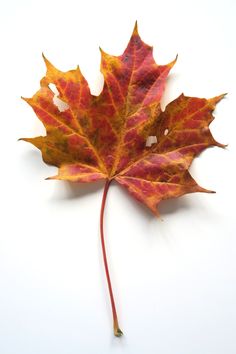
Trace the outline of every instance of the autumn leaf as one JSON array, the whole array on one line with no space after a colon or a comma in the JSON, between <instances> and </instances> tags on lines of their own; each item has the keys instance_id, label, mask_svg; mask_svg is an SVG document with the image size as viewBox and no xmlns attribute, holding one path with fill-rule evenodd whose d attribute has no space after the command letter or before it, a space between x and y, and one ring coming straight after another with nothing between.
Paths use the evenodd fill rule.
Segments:
<instances>
[{"instance_id":1,"label":"autumn leaf","mask_svg":"<svg viewBox=\"0 0 236 354\"><path fill-rule=\"evenodd\" d=\"M99 96L92 95L86 81L78 67L74 70L63 72L56 68L43 56L48 71L41 81L41 87L32 98L23 98L33 109L46 128L46 136L20 139L31 143L41 150L43 159L47 163L58 167L58 175L47 178L77 182L91 182L102 179L106 180L104 190L100 218L101 238L104 261L112 308L114 325L114 334L118 336L123 335L119 327L106 256L103 228L103 216L107 192L111 181L115 180L122 186L136 199L148 207L154 214L158 215L157 207L161 200L178 197L186 193L201 192L212 192L199 186L188 171L194 158L207 147L214 146L224 147L214 140L208 125L214 120L212 113L216 105L225 95L221 95L210 99L190 97L181 95L167 106L163 113L160 103L164 90L167 77L177 58L166 65L157 65L153 57L152 47L144 43L139 36L136 22L129 44L121 56L112 56L101 50L101 71L104 77L104 88ZM58 98L65 103L65 109L60 109L55 103L54 93L49 85L54 83L59 93ZM149 137L154 137L155 144L147 144Z\"/></svg>"}]
</instances>

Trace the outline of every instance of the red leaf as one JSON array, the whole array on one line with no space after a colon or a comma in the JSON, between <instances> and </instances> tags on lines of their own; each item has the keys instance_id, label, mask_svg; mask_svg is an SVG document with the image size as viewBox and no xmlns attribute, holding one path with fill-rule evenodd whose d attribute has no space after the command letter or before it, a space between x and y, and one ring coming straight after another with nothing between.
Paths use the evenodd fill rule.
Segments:
<instances>
[{"instance_id":1,"label":"red leaf","mask_svg":"<svg viewBox=\"0 0 236 354\"><path fill-rule=\"evenodd\" d=\"M177 58L167 65L157 65L154 60L151 47L141 40L136 24L128 45L123 54L119 56L112 56L101 50L101 71L104 76L104 88L99 96L91 95L87 82L78 68L67 72L60 72L43 55L47 69L46 75L41 81L41 88L31 99L24 99L33 109L46 128L47 135L34 138L23 138L41 150L44 162L59 167L58 175L48 178L81 182L90 182L106 178L101 214L101 237L105 267L111 300L114 322L114 332L118 337L122 334L119 328L106 257L103 230L103 215L107 191L111 181L115 180L128 190L133 197L148 207L154 214L158 214L157 206L161 200L178 197L186 193L199 192L212 192L199 186L188 171L193 159L208 146L224 146L215 141L210 131L209 126L213 119L212 113L216 105L225 95L209 99L189 97L182 95L168 105L163 113L160 104L167 77ZM54 94L48 84L54 84L59 92L59 97L66 105L62 111L54 104ZM156 137L157 142L148 147L146 143L149 136Z\"/></svg>"}]
</instances>

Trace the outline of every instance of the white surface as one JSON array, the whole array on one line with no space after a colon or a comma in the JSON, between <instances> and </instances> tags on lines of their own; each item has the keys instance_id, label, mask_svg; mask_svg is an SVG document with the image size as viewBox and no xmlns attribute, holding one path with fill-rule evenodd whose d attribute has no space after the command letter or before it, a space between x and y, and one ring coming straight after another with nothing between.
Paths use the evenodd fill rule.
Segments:
<instances>
[{"instance_id":1,"label":"white surface","mask_svg":"<svg viewBox=\"0 0 236 354\"><path fill-rule=\"evenodd\" d=\"M1 176L0 297L0 354L144 354L236 354L236 309L235 168L236 149L235 144L235 61L235 0L216 1L104 1L18 1L1 1L0 16L1 50ZM179 54L178 61L169 78L163 105L183 92L187 95L209 97L226 92L230 94L218 105L212 130L216 139L229 145L227 150L213 148L203 153L192 165L192 174L201 185L217 191L215 195L194 194L163 203L161 209L163 221L157 220L118 186L112 185L108 195L105 225L109 262L121 327L125 334L121 340L112 336L112 319L99 242L99 214L102 192L102 183L81 186L43 179L55 173L55 168L47 166L41 161L40 153L29 144L17 141L18 137L38 136L45 131L29 106L20 100L20 96L30 97L39 87L39 81L45 72L41 51L60 69L69 70L79 64L94 94L102 88L102 79L99 70L100 55L98 45L111 54L119 54L124 50L137 18L142 39L153 46L158 63L165 64Z\"/></svg>"}]
</instances>

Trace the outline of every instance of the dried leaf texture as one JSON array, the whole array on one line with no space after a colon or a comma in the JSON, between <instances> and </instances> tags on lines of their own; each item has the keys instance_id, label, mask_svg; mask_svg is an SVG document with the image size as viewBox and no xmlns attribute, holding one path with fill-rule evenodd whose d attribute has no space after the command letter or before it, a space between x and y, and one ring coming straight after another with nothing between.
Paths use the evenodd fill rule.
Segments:
<instances>
[{"instance_id":1,"label":"dried leaf texture","mask_svg":"<svg viewBox=\"0 0 236 354\"><path fill-rule=\"evenodd\" d=\"M101 71L104 76L104 88L99 96L92 95L86 81L79 68L66 72L59 71L44 57L47 69L46 76L42 79L39 91L31 98L25 100L33 109L46 128L47 136L21 139L31 143L41 150L43 159L47 163L58 167L58 175L48 178L80 182L90 182L102 179L115 180L125 188L133 197L147 206L154 214L158 214L157 207L161 200L178 197L186 193L199 192L212 192L199 186L189 173L189 168L193 159L208 146L224 146L214 140L208 125L213 121L213 112L217 103L225 96L223 95L210 99L181 96L168 105L162 113L160 103L164 90L167 77L176 60L166 65L157 65L153 57L152 48L141 40L136 24L127 47L121 56L112 56L101 50ZM50 88L50 84L54 84L59 92L59 97L68 108L60 111L54 103L54 94ZM149 136L155 136L158 141L148 147L146 143Z\"/></svg>"}]
</instances>

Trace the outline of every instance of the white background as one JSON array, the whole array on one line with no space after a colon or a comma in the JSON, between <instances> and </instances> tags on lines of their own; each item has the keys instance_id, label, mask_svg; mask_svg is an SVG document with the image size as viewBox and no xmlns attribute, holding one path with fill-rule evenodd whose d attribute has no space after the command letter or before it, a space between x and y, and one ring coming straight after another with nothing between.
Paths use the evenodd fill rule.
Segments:
<instances>
[{"instance_id":1,"label":"white background","mask_svg":"<svg viewBox=\"0 0 236 354\"><path fill-rule=\"evenodd\" d=\"M0 354L121 354L236 354L236 269L235 162L236 153L235 136L236 127L235 90L235 26L236 4L235 0L177 1L84 1L45 1L7 0L1 2L0 14L1 78L0 92L1 102L1 172L0 301ZM29 106L19 96L31 97L39 87L39 81L45 72L41 51L61 70L69 70L79 64L94 94L98 94L102 87L102 77L99 71L100 56L99 45L107 52L117 55L123 53L137 18L141 37L154 48L154 54L158 63L165 64L179 54L178 61L169 78L163 100L163 106L182 92L189 96L209 97L228 92L228 96L218 106L215 112L216 119L211 126L216 139L229 145L227 149L212 148L203 153L193 164L191 172L201 186L218 191L215 195L196 194L163 203L161 207L162 220L155 219L146 209L139 205L119 186L114 184L109 191L105 219L105 230L110 267L121 327L125 335L121 339L113 337L111 313L102 260L99 236L99 214L103 183L79 185L55 181L44 181L45 177L55 174L56 169L43 164L39 151L29 144L16 141L21 138L44 134L44 129Z\"/></svg>"}]
</instances>

